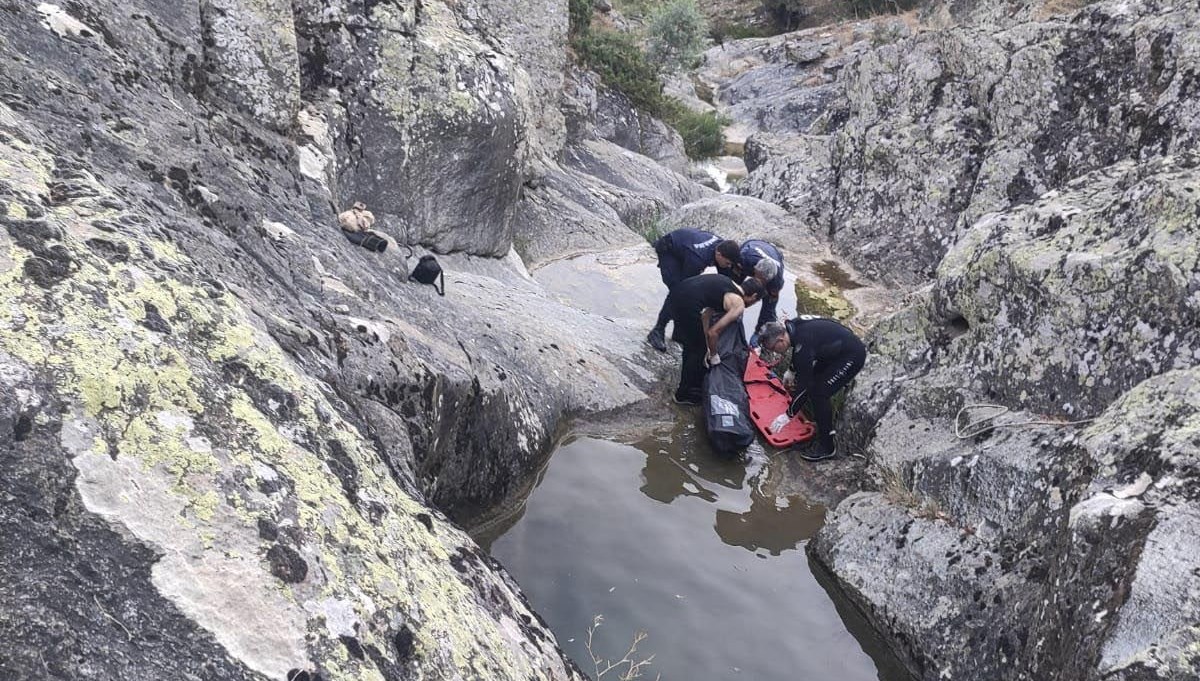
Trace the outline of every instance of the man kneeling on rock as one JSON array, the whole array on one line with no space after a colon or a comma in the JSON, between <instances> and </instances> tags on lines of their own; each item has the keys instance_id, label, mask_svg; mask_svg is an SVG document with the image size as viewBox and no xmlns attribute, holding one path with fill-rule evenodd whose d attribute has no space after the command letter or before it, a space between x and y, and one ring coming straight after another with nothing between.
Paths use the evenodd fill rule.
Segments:
<instances>
[{"instance_id":1,"label":"man kneeling on rock","mask_svg":"<svg viewBox=\"0 0 1200 681\"><path fill-rule=\"evenodd\" d=\"M794 377L789 388L794 398L787 415L794 416L807 401L810 406L817 429L817 441L814 447L799 454L807 461L818 461L833 458L837 455L831 398L854 378L864 365L867 350L861 341L852 331L830 319L805 315L783 323L773 322L765 324L759 334L761 347L780 354L790 347L792 351L791 367Z\"/></svg>"},{"instance_id":2,"label":"man kneeling on rock","mask_svg":"<svg viewBox=\"0 0 1200 681\"><path fill-rule=\"evenodd\" d=\"M680 228L666 234L652 243L657 255L662 280L670 292L682 281L700 274L711 265L721 270L729 270L737 265L740 248L736 241L726 240L702 230L687 228ZM664 302L654 327L647 336L647 342L657 350L666 352L665 329L671 317L667 302Z\"/></svg>"},{"instance_id":3,"label":"man kneeling on rock","mask_svg":"<svg viewBox=\"0 0 1200 681\"><path fill-rule=\"evenodd\" d=\"M683 346L680 381L673 400L678 404L699 405L702 401L702 387L706 365L720 361L716 351L717 340L723 329L739 320L744 310L758 301L763 292L763 284L750 276L739 285L724 275L716 274L702 274L684 280L675 286L668 295L666 305L674 322L673 339ZM719 319L712 323L712 316L720 314Z\"/></svg>"},{"instance_id":4,"label":"man kneeling on rock","mask_svg":"<svg viewBox=\"0 0 1200 681\"><path fill-rule=\"evenodd\" d=\"M350 210L345 211L338 216L338 221L343 233L350 242L375 252L383 252L388 247L388 239L383 235L371 229L375 222L375 218L372 212L367 210L365 205L361 202L355 202Z\"/></svg>"}]
</instances>

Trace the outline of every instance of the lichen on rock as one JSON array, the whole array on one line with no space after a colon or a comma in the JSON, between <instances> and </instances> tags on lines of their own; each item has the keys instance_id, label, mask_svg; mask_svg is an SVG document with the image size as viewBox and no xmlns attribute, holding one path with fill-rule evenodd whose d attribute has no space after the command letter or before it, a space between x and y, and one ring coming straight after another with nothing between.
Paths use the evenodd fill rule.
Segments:
<instances>
[{"instance_id":1,"label":"lichen on rock","mask_svg":"<svg viewBox=\"0 0 1200 681\"><path fill-rule=\"evenodd\" d=\"M403 255L366 253L340 238L334 208L358 190L347 174L369 93L352 94L346 76L377 57L376 24L344 7L214 2L198 7L153 2L135 7L103 2L69 9L95 36L55 32L35 7L0 7L1 49L12 64L0 76L0 348L0 448L20 455L0 458L0 543L13 548L0 558L0 629L6 642L0 668L13 677L134 678L283 679L295 670L327 678L581 678L509 578L447 516L466 522L498 504L541 466L556 428L567 412L617 407L642 398L639 339L626 325L556 303L510 263L446 256L448 296L405 281ZM506 59L444 5L424 17L392 17L398 30L450 35L447 55L468 56L504 97L513 97ZM517 141L497 138L498 162L513 170L511 186L475 168L510 213L523 170ZM520 114L488 108L485 130L520 124ZM509 248L503 228L472 243L480 252ZM472 224L445 232L449 249L476 238ZM551 369L528 356L540 350L561 358ZM426 208L455 206L447 191Z\"/></svg>"},{"instance_id":2,"label":"lichen on rock","mask_svg":"<svg viewBox=\"0 0 1200 681\"><path fill-rule=\"evenodd\" d=\"M1194 617L1157 616L1155 593L1183 593L1191 589L1191 557L1158 548L1159 537L1176 537L1194 526L1192 412L1189 402L1198 356L1196 281L1200 281L1195 230L1179 228L1196 214L1196 160L1185 155L1139 164L1124 162L1086 176L1036 202L983 218L946 254L934 282L906 308L879 324L868 338L873 355L848 398L843 438L865 451L877 469L899 475L940 511L933 517L919 517L885 494L865 493L849 498L833 514L811 548L923 677L1034 678L1048 674L1084 679L1133 676L1156 668L1153 678L1184 678L1193 664ZM883 583L869 575L884 572L905 577Z\"/></svg>"},{"instance_id":3,"label":"lichen on rock","mask_svg":"<svg viewBox=\"0 0 1200 681\"><path fill-rule=\"evenodd\" d=\"M752 172L742 191L778 202L829 230L838 251L871 276L910 286L927 280L943 255L978 219L990 212L1030 202L1080 176L1123 160L1144 160L1195 148L1197 99L1188 95L1198 27L1191 8L1139 1L1089 3L1073 15L1035 12L1040 2L1010 3L1012 15L983 3L977 13L953 3L937 3L927 14L946 9L957 16L943 22L930 15L925 30L877 45L865 40L820 58L809 68L820 76L819 83L789 89L783 98L790 104L822 97L817 116L766 128L747 142ZM738 79L750 82L753 73L794 67L781 56L770 56ZM772 98L749 98L741 107L759 106L765 117L776 105ZM815 44L830 38L812 29L792 39Z\"/></svg>"}]
</instances>

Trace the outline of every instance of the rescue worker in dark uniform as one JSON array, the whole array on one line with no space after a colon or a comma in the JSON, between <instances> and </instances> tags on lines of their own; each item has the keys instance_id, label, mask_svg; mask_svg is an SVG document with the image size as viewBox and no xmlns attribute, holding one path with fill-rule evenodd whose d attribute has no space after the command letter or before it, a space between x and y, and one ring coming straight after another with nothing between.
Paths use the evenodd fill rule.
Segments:
<instances>
[{"instance_id":1,"label":"rescue worker in dark uniform","mask_svg":"<svg viewBox=\"0 0 1200 681\"><path fill-rule=\"evenodd\" d=\"M702 274L684 280L675 286L668 295L667 306L674 321L673 339L683 346L680 381L673 400L678 404L700 405L702 397L702 384L706 367L715 353L717 340L723 328L738 321L746 307L757 302L763 291L761 283L749 277L740 285L721 274Z\"/></svg>"},{"instance_id":2,"label":"rescue worker in dark uniform","mask_svg":"<svg viewBox=\"0 0 1200 681\"><path fill-rule=\"evenodd\" d=\"M757 238L742 242L737 263L731 268L718 268L718 272L738 281L747 276L753 276L761 281L765 288L757 321L754 328L754 333L758 333L764 324L777 319L776 308L784 283L783 257L778 248L769 242Z\"/></svg>"},{"instance_id":3,"label":"rescue worker in dark uniform","mask_svg":"<svg viewBox=\"0 0 1200 681\"><path fill-rule=\"evenodd\" d=\"M736 265L740 249L737 241L725 240L701 229L681 228L668 233L656 240L653 245L658 257L658 265L662 279L669 291L684 280L702 273L711 265L728 271ZM671 316L665 300L655 325L647 337L647 342L657 350L666 352L665 328Z\"/></svg>"},{"instance_id":4,"label":"rescue worker in dark uniform","mask_svg":"<svg viewBox=\"0 0 1200 681\"><path fill-rule=\"evenodd\" d=\"M794 398L787 414L794 415L806 401L810 405L817 429L817 441L814 447L799 454L804 460L817 461L833 458L837 455L831 398L851 381L863 367L867 355L865 345L854 333L834 320L806 315L783 323L773 322L765 324L759 334L760 347L781 353L790 347L792 352L791 367L794 378L789 388Z\"/></svg>"}]
</instances>

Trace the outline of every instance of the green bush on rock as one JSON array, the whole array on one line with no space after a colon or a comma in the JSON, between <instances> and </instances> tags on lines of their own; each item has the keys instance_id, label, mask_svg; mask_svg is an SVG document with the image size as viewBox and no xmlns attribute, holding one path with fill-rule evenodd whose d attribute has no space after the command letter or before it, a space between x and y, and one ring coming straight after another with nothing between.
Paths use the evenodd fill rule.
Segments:
<instances>
[{"instance_id":1,"label":"green bush on rock","mask_svg":"<svg viewBox=\"0 0 1200 681\"><path fill-rule=\"evenodd\" d=\"M672 99L665 120L677 130L683 139L686 153L690 158L697 159L720 155L724 148L723 128L729 124L729 119L714 112L696 112L686 108Z\"/></svg>"},{"instance_id":2,"label":"green bush on rock","mask_svg":"<svg viewBox=\"0 0 1200 681\"><path fill-rule=\"evenodd\" d=\"M652 61L662 64L667 72L693 67L708 45L708 22L694 0L670 0L654 9L646 29L647 37L647 54Z\"/></svg>"},{"instance_id":3,"label":"green bush on rock","mask_svg":"<svg viewBox=\"0 0 1200 681\"><path fill-rule=\"evenodd\" d=\"M573 37L585 34L590 30L591 21L594 8L594 0L569 0L568 13L569 11L569 35Z\"/></svg>"},{"instance_id":4,"label":"green bush on rock","mask_svg":"<svg viewBox=\"0 0 1200 681\"><path fill-rule=\"evenodd\" d=\"M662 115L665 100L663 96L658 67L650 60L630 35L610 30L593 30L575 40L575 48L578 56L584 64L598 73L605 84L623 93L637 107L655 115Z\"/></svg>"},{"instance_id":5,"label":"green bush on rock","mask_svg":"<svg viewBox=\"0 0 1200 681\"><path fill-rule=\"evenodd\" d=\"M571 0L571 43L578 61L597 73L604 85L625 95L633 106L663 120L676 129L682 137L687 155L692 158L705 158L720 154L724 145L722 130L728 123L727 119L712 112L700 113L689 110L678 101L664 95L660 77L665 58L649 55L630 34L599 27L591 28L592 0ZM673 54L673 58L694 60L707 42L705 35L707 27L695 5L695 0L675 0L662 8L665 16L676 16L694 13L700 19L685 29L664 28L661 41L655 49L658 55Z\"/></svg>"}]
</instances>

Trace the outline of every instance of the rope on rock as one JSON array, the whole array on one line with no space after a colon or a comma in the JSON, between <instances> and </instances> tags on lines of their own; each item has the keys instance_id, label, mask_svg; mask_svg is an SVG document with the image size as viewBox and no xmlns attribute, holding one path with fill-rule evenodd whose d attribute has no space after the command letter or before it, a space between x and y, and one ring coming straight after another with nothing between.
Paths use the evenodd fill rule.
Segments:
<instances>
[{"instance_id":1,"label":"rope on rock","mask_svg":"<svg viewBox=\"0 0 1200 681\"><path fill-rule=\"evenodd\" d=\"M981 434L1000 428L1015 428L1039 425L1053 426L1057 427L1077 425L1093 422L1096 418L1091 418L1072 421L1034 420L1009 423L994 423L993 420L1009 412L1010 408L1002 405L985 403L975 403L963 406L955 416L954 425L954 431L957 439L969 439ZM972 409L992 409L993 413L973 421L969 421L965 426L961 423L963 413Z\"/></svg>"}]
</instances>

